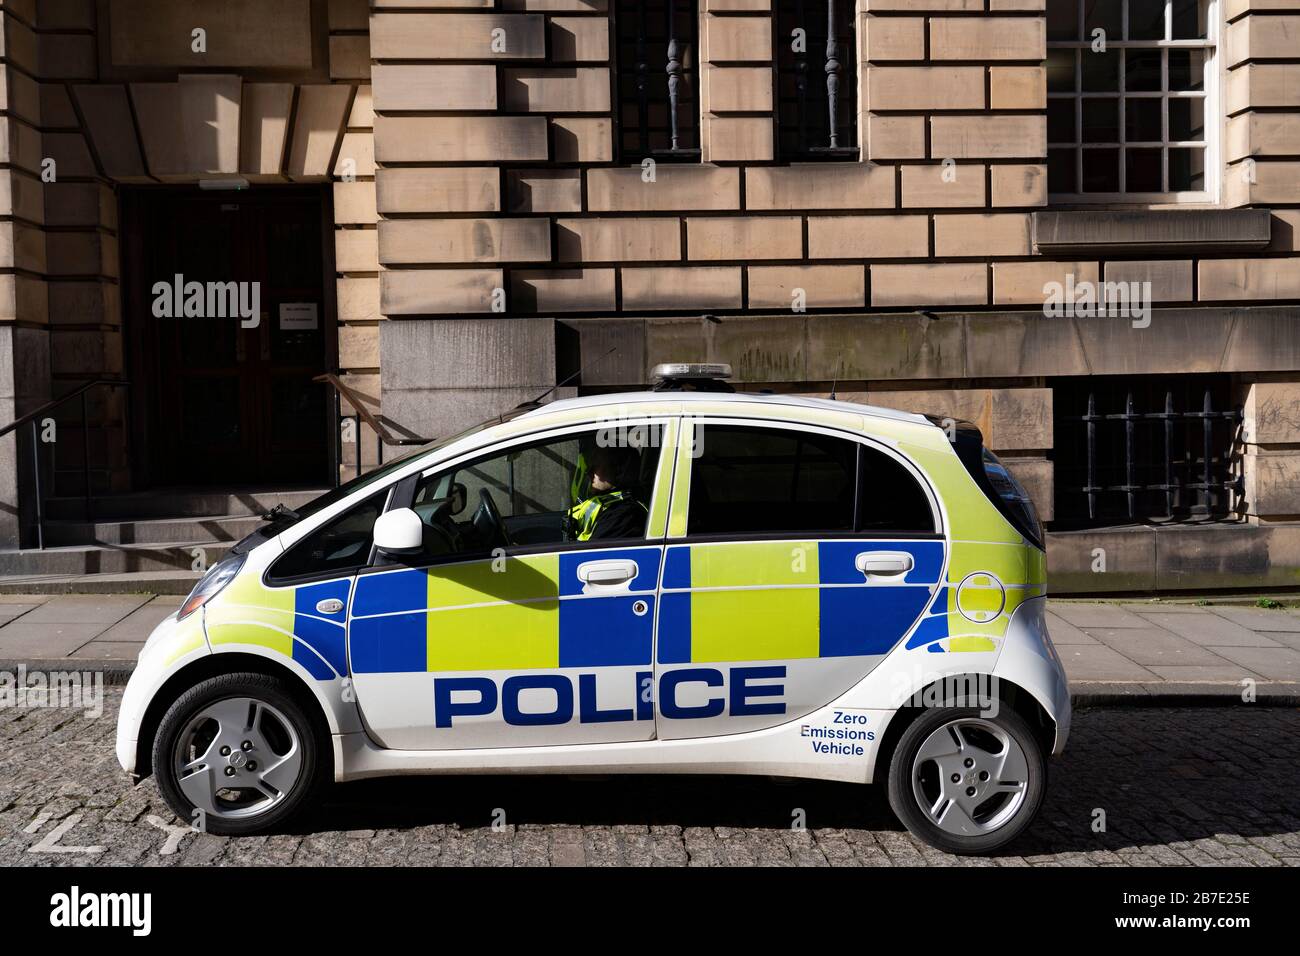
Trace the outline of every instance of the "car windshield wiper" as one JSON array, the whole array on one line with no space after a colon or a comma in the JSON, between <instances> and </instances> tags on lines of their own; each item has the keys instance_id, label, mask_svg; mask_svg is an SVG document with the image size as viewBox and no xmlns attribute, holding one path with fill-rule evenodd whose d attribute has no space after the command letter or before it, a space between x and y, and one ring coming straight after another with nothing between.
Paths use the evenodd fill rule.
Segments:
<instances>
[{"instance_id":1,"label":"car windshield wiper","mask_svg":"<svg viewBox=\"0 0 1300 956\"><path fill-rule=\"evenodd\" d=\"M301 517L297 512L287 507L282 503L278 503L268 511L261 514L261 519L271 522L276 522L284 520L298 521Z\"/></svg>"}]
</instances>

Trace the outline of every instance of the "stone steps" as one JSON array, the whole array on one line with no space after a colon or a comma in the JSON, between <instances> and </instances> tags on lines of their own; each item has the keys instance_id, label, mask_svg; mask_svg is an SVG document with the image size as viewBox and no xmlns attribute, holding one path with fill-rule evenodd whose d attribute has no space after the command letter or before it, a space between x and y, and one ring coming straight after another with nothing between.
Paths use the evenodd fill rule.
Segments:
<instances>
[{"instance_id":1,"label":"stone steps","mask_svg":"<svg viewBox=\"0 0 1300 956\"><path fill-rule=\"evenodd\" d=\"M111 594L126 593L137 594L184 595L189 593L201 576L200 572L174 570L92 574L88 575L0 575L0 594Z\"/></svg>"},{"instance_id":2,"label":"stone steps","mask_svg":"<svg viewBox=\"0 0 1300 956\"><path fill-rule=\"evenodd\" d=\"M47 548L90 544L120 546L140 543L159 544L194 542L219 542L234 543L263 525L263 520L258 516L236 514L174 518L97 521L50 521L45 523L45 540Z\"/></svg>"},{"instance_id":3,"label":"stone steps","mask_svg":"<svg viewBox=\"0 0 1300 956\"><path fill-rule=\"evenodd\" d=\"M148 589L158 593L187 593L200 572L222 558L235 543L264 524L259 515L279 504L295 509L318 496L324 489L284 489L209 490L165 489L94 498L58 497L46 500L44 529L45 548L0 550L0 592L22 591L25 585L55 592Z\"/></svg>"},{"instance_id":4,"label":"stone steps","mask_svg":"<svg viewBox=\"0 0 1300 956\"><path fill-rule=\"evenodd\" d=\"M0 551L0 575L14 576L119 574L124 573L162 571L192 571L201 551L203 567L210 566L226 554L234 541L209 541L176 543L156 543L121 545L78 545L19 550Z\"/></svg>"},{"instance_id":5,"label":"stone steps","mask_svg":"<svg viewBox=\"0 0 1300 956\"><path fill-rule=\"evenodd\" d=\"M324 492L324 488L296 488L292 489L251 489L238 491L165 489L91 498L89 515L86 500L79 496L55 497L46 500L44 512L47 521L112 522L184 518L247 517L260 515L280 502L291 509L306 503Z\"/></svg>"}]
</instances>

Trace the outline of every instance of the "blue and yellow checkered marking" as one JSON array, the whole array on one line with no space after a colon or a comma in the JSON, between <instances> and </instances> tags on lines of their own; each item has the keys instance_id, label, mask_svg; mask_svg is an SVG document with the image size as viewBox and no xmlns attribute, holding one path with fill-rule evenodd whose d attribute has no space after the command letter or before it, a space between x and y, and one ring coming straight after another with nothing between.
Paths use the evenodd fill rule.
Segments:
<instances>
[{"instance_id":1,"label":"blue and yellow checkered marking","mask_svg":"<svg viewBox=\"0 0 1300 956\"><path fill-rule=\"evenodd\" d=\"M664 591L661 596L657 658L660 664L699 663L740 660L770 660L882 655L893 647L927 606L932 585L941 577L945 549L942 541L866 542L857 539L813 542L749 542L669 547L665 558ZM907 551L915 563L903 585L866 582L854 562L862 551L880 549Z\"/></svg>"},{"instance_id":2,"label":"blue and yellow checkered marking","mask_svg":"<svg viewBox=\"0 0 1300 956\"><path fill-rule=\"evenodd\" d=\"M346 629L345 631L347 605L351 583L347 578L318 584L297 587L294 597L294 640L292 650L293 659L302 665L317 679L328 680L347 674ZM341 602L341 609L331 614L322 614L315 606L324 599L335 599Z\"/></svg>"},{"instance_id":3,"label":"blue and yellow checkered marking","mask_svg":"<svg viewBox=\"0 0 1300 956\"><path fill-rule=\"evenodd\" d=\"M940 642L949 635L948 607L949 595L949 588L945 586L940 588L927 613L908 640L906 646L908 650L926 646L930 652L941 653L945 650Z\"/></svg>"},{"instance_id":4,"label":"blue and yellow checkered marking","mask_svg":"<svg viewBox=\"0 0 1300 956\"><path fill-rule=\"evenodd\" d=\"M319 680L336 680L347 674L346 651L346 611L352 579L346 578L289 588L268 588L254 575L240 575L206 607L204 620L209 640L215 649L228 645L253 645L290 658ZM338 611L324 615L315 606L324 599L336 599L342 604Z\"/></svg>"},{"instance_id":5,"label":"blue and yellow checkered marking","mask_svg":"<svg viewBox=\"0 0 1300 956\"><path fill-rule=\"evenodd\" d=\"M351 668L356 673L431 672L646 665L652 662L660 556L663 552L663 589L658 610L658 662L664 664L882 655L891 649L926 607L929 590L942 571L945 550L941 541L881 542L834 540L715 544L577 551L366 574L358 578L351 627ZM345 627L351 580L341 579L251 596L208 623L214 643L263 643L289 655L317 679L330 681L348 673L349 652ZM864 583L853 561L862 550L882 548L911 552L915 563L905 586ZM639 571L626 592L585 595L576 570L585 561L633 559ZM949 633L950 588L942 586L906 646L942 653ZM327 615L316 609L321 600L338 599L344 607ZM283 617L261 621L255 611ZM645 614L633 613L636 602L645 602Z\"/></svg>"},{"instance_id":6,"label":"blue and yellow checkered marking","mask_svg":"<svg viewBox=\"0 0 1300 956\"><path fill-rule=\"evenodd\" d=\"M351 661L355 673L540 669L562 667L650 664L652 656L654 593L659 578L659 547L599 550L482 560L426 569L386 572L359 577L351 631ZM627 592L585 594L576 569L584 562L626 558L636 562L638 571ZM635 614L632 606L640 600L646 604L645 614Z\"/></svg>"},{"instance_id":7,"label":"blue and yellow checkered marking","mask_svg":"<svg viewBox=\"0 0 1300 956\"><path fill-rule=\"evenodd\" d=\"M1009 619L1006 607L985 622L972 621L963 616L957 605L958 582L950 582L940 589L925 616L908 639L906 650L924 649L928 653L963 653L995 651ZM1009 601L1019 593L1014 590L1008 593L988 586L996 579L988 573L976 572L969 577L981 588L988 588L988 598L983 590L974 590L972 604L990 612L997 611L997 606Z\"/></svg>"},{"instance_id":8,"label":"blue and yellow checkered marking","mask_svg":"<svg viewBox=\"0 0 1300 956\"><path fill-rule=\"evenodd\" d=\"M560 554L559 651L559 667L574 667L649 664L652 658L654 610L654 592L658 583L660 550L656 548L606 550L594 554L584 551ZM586 561L628 559L636 562L638 571L626 594L608 594L593 598L582 596L582 584L577 575L577 567ZM643 601L647 609L639 616L632 610L636 601Z\"/></svg>"}]
</instances>

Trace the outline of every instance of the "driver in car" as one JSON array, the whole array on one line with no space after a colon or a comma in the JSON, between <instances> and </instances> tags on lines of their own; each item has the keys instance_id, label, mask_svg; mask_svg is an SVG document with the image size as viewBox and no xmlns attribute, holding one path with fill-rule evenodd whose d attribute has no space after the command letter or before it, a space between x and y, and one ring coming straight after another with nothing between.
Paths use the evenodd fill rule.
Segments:
<instances>
[{"instance_id":1,"label":"driver in car","mask_svg":"<svg viewBox=\"0 0 1300 956\"><path fill-rule=\"evenodd\" d=\"M640 454L632 447L598 445L584 453L588 497L574 505L568 512L569 539L579 541L643 537L648 511L636 493L640 470Z\"/></svg>"}]
</instances>

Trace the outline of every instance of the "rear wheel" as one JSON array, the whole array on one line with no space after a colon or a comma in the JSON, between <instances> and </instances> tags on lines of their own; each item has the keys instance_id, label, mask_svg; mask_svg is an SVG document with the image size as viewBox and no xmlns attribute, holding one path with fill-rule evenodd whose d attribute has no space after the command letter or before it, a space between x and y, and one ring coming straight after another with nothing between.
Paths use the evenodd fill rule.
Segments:
<instances>
[{"instance_id":1,"label":"rear wheel","mask_svg":"<svg viewBox=\"0 0 1300 956\"><path fill-rule=\"evenodd\" d=\"M308 802L324 780L328 761L321 756L326 743L283 680L256 673L232 673L205 680L182 695L163 716L154 744L153 763L162 795L177 815L208 833L238 835L262 832L285 822Z\"/></svg>"},{"instance_id":2,"label":"rear wheel","mask_svg":"<svg viewBox=\"0 0 1300 956\"><path fill-rule=\"evenodd\" d=\"M889 772L889 801L895 813L910 832L936 848L956 854L988 853L1014 840L1033 820L1045 794L1046 768L1042 748L1025 721L1005 706L993 717L974 707L933 708L924 712L903 733L894 752Z\"/></svg>"}]
</instances>

